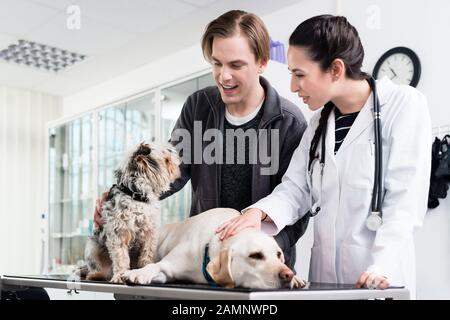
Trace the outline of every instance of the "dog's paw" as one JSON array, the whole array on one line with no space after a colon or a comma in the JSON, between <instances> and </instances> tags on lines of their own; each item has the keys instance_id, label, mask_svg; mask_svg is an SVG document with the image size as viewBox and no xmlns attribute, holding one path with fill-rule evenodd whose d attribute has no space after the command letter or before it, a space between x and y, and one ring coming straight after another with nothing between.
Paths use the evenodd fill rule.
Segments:
<instances>
[{"instance_id":1,"label":"dog's paw","mask_svg":"<svg viewBox=\"0 0 450 320\"><path fill-rule=\"evenodd\" d=\"M122 279L122 274L124 273L118 273L114 275L113 276L110 281L110 282L120 284L124 283L124 281Z\"/></svg>"},{"instance_id":2,"label":"dog's paw","mask_svg":"<svg viewBox=\"0 0 450 320\"><path fill-rule=\"evenodd\" d=\"M292 278L292 282L291 287L296 289L301 288L305 288L307 284L307 282L297 276L294 276L293 280Z\"/></svg>"},{"instance_id":3,"label":"dog's paw","mask_svg":"<svg viewBox=\"0 0 450 320\"><path fill-rule=\"evenodd\" d=\"M157 266L153 264L151 264L139 269L129 270L125 272L121 275L121 279L126 283L139 284L150 284L154 278L158 275L159 271Z\"/></svg>"}]
</instances>

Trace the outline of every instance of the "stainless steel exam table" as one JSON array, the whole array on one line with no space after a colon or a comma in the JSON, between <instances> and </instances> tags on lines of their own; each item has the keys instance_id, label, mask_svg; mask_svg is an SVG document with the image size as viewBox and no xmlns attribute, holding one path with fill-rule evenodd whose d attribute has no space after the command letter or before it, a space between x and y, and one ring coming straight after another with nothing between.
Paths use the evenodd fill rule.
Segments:
<instances>
[{"instance_id":1,"label":"stainless steel exam table","mask_svg":"<svg viewBox=\"0 0 450 320\"><path fill-rule=\"evenodd\" d=\"M410 297L409 291L402 287L398 287L381 290L356 289L354 285L315 283L310 283L306 288L300 289L258 290L213 288L207 285L179 284L128 285L114 284L105 282L85 281L77 281L68 275L50 275L21 276L11 275L2 275L0 281L0 290L20 290L29 287L54 288L59 289L113 293L117 299L150 299L217 300L295 300L308 299L312 300L347 299L399 299L404 300Z\"/></svg>"}]
</instances>

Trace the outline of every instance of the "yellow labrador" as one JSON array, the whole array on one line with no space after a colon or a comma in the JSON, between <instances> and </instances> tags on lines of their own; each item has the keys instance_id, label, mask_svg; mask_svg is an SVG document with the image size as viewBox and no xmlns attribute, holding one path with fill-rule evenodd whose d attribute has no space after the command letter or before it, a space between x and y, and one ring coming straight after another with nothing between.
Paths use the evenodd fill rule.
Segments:
<instances>
[{"instance_id":1,"label":"yellow labrador","mask_svg":"<svg viewBox=\"0 0 450 320\"><path fill-rule=\"evenodd\" d=\"M284 257L282 251L273 238L256 229L246 229L224 241L220 241L215 231L221 223L241 214L233 209L218 208L210 210L188 219L184 222L166 225L161 228L158 245L156 263L149 264L143 268L126 271L122 275L122 279L127 282L143 284L172 282L177 280L188 281L199 284L215 283L225 288L239 287L265 289L290 288L297 288L305 286L305 282L298 278L294 274L284 263Z\"/></svg>"}]
</instances>

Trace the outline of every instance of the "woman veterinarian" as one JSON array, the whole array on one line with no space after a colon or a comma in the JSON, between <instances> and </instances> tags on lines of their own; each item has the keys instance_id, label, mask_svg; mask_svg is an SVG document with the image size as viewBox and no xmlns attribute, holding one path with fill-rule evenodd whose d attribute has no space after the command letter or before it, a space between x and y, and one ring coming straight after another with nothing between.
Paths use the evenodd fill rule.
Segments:
<instances>
[{"instance_id":1,"label":"woman veterinarian","mask_svg":"<svg viewBox=\"0 0 450 320\"><path fill-rule=\"evenodd\" d=\"M274 234L308 214L314 215L314 243L311 256L309 282L356 283L356 287L383 288L400 285L407 287L415 299L415 263L414 228L421 225L426 212L431 162L431 125L425 97L413 87L394 84L388 77L375 81L361 71L364 53L357 31L344 17L324 15L308 19L299 25L289 38L288 65L292 74L291 89L313 110L324 109L314 115L293 157L281 184L269 195L243 211L241 216L222 225L217 231L224 239L247 227L261 227L253 223L255 215L272 224ZM381 119L378 151L375 144L377 124L374 114L374 90L377 90ZM375 169L379 167L375 160L376 152L381 158L380 189L374 188ZM375 213L375 223L371 220L373 211L372 200L376 194L381 195L380 206L381 215Z\"/></svg>"}]
</instances>

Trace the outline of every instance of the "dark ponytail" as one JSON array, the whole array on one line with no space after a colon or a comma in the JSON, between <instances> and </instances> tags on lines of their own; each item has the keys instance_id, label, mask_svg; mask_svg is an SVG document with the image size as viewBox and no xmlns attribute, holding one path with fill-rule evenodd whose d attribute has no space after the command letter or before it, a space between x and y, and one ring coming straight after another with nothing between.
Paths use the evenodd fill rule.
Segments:
<instances>
[{"instance_id":1,"label":"dark ponytail","mask_svg":"<svg viewBox=\"0 0 450 320\"><path fill-rule=\"evenodd\" d=\"M332 103L327 103L323 108L320 116L319 123L316 129L312 141L311 139L311 143L309 151L309 157L308 170L309 172L313 160L316 158L316 152L319 141L323 131L324 131L329 116L334 107Z\"/></svg>"},{"instance_id":2,"label":"dark ponytail","mask_svg":"<svg viewBox=\"0 0 450 320\"><path fill-rule=\"evenodd\" d=\"M364 50L357 31L355 27L350 24L346 18L342 16L324 15L319 15L304 21L294 30L289 39L289 45L305 48L311 60L317 62L323 72L328 71L335 59L341 59L345 66L345 73L346 77L354 80L363 80L371 77L366 73L361 71L364 55ZM335 106L330 102L323 107L318 126L311 141L310 152L310 156L308 168L310 168L312 160L316 157L315 153L322 133L326 127L327 119Z\"/></svg>"}]
</instances>

